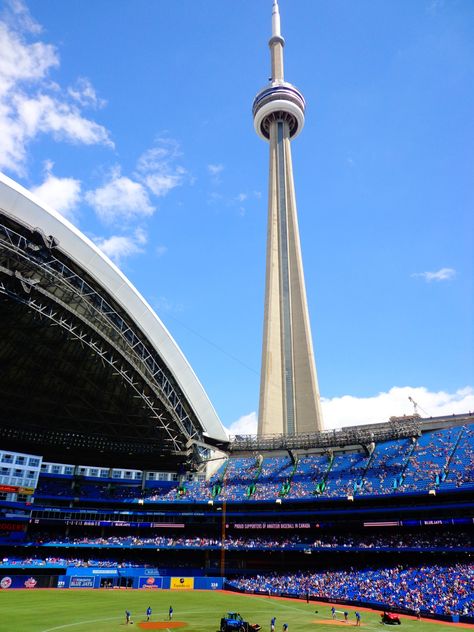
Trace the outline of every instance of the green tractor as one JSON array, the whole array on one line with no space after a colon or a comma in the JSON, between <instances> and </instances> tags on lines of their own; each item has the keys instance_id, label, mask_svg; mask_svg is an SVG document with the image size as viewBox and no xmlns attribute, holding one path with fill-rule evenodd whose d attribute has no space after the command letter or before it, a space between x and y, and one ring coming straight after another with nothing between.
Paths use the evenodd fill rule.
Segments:
<instances>
[{"instance_id":1,"label":"green tractor","mask_svg":"<svg viewBox=\"0 0 474 632\"><path fill-rule=\"evenodd\" d=\"M220 625L220 632L257 632L262 628L257 624L251 624L243 619L243 617L238 613L233 612L229 612L221 618Z\"/></svg>"}]
</instances>

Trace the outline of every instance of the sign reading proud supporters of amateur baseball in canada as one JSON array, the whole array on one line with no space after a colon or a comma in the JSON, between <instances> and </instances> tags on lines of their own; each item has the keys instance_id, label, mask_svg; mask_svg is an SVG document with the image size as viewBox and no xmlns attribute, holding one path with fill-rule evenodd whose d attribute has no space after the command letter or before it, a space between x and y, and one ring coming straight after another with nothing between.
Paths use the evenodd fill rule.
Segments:
<instances>
[{"instance_id":1,"label":"sign reading proud supporters of amateur baseball in canada","mask_svg":"<svg viewBox=\"0 0 474 632\"><path fill-rule=\"evenodd\" d=\"M172 577L171 579L170 588L176 590L190 590L194 589L194 577Z\"/></svg>"}]
</instances>

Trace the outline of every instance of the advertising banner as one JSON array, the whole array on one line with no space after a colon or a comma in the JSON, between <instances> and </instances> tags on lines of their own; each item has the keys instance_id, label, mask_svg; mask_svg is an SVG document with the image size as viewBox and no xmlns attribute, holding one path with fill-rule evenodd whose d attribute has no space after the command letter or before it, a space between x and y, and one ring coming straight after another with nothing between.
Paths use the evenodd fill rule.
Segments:
<instances>
[{"instance_id":1,"label":"advertising banner","mask_svg":"<svg viewBox=\"0 0 474 632\"><path fill-rule=\"evenodd\" d=\"M196 577L194 583L194 589L199 590L221 590L223 587L223 578L219 577Z\"/></svg>"},{"instance_id":2,"label":"advertising banner","mask_svg":"<svg viewBox=\"0 0 474 632\"><path fill-rule=\"evenodd\" d=\"M173 590L190 590L194 589L194 577L171 577L170 588Z\"/></svg>"},{"instance_id":3,"label":"advertising banner","mask_svg":"<svg viewBox=\"0 0 474 632\"><path fill-rule=\"evenodd\" d=\"M71 588L94 588L95 577L91 576L71 576L69 586Z\"/></svg>"},{"instance_id":4,"label":"advertising banner","mask_svg":"<svg viewBox=\"0 0 474 632\"><path fill-rule=\"evenodd\" d=\"M0 589L5 590L12 588L18 589L22 588L31 590L39 587L44 588L57 587L57 576L41 575L37 576L29 575L13 575L5 574L0 576Z\"/></svg>"},{"instance_id":5,"label":"advertising banner","mask_svg":"<svg viewBox=\"0 0 474 632\"><path fill-rule=\"evenodd\" d=\"M140 576L139 579L138 587L145 589L162 589L162 578L154 576Z\"/></svg>"}]
</instances>

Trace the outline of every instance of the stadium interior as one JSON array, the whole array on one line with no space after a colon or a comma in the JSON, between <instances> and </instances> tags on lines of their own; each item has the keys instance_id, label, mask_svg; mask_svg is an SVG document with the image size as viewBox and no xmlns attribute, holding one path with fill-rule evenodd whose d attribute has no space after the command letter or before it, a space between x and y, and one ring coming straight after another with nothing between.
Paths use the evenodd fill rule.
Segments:
<instances>
[{"instance_id":1,"label":"stadium interior","mask_svg":"<svg viewBox=\"0 0 474 632\"><path fill-rule=\"evenodd\" d=\"M0 588L170 588L178 575L181 588L218 589L302 597L327 602L357 605L474 623L473 507L474 473L474 420L471 413L435 418L401 417L382 423L297 436L237 437L229 440L199 382L161 322L123 276L86 238L31 198L27 192L2 176L0 185L0 364L2 368L0 427Z\"/></svg>"}]
</instances>

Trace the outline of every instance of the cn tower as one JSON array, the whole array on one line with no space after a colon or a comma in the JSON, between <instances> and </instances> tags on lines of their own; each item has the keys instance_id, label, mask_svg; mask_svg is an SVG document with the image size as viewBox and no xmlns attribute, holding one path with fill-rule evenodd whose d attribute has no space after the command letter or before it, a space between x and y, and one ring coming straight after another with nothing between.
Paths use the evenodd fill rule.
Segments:
<instances>
[{"instance_id":1,"label":"cn tower","mask_svg":"<svg viewBox=\"0 0 474 632\"><path fill-rule=\"evenodd\" d=\"M283 48L285 43L281 33L278 1L274 0L272 12L272 34L269 44L271 55L271 82L258 93L253 103L253 114L255 130L262 139L269 141L270 155L265 304L258 428L258 435L278 434L295 435L321 430L323 425L306 295L298 225L290 142L299 135L303 128L305 119L305 99L297 88L284 80Z\"/></svg>"}]
</instances>

